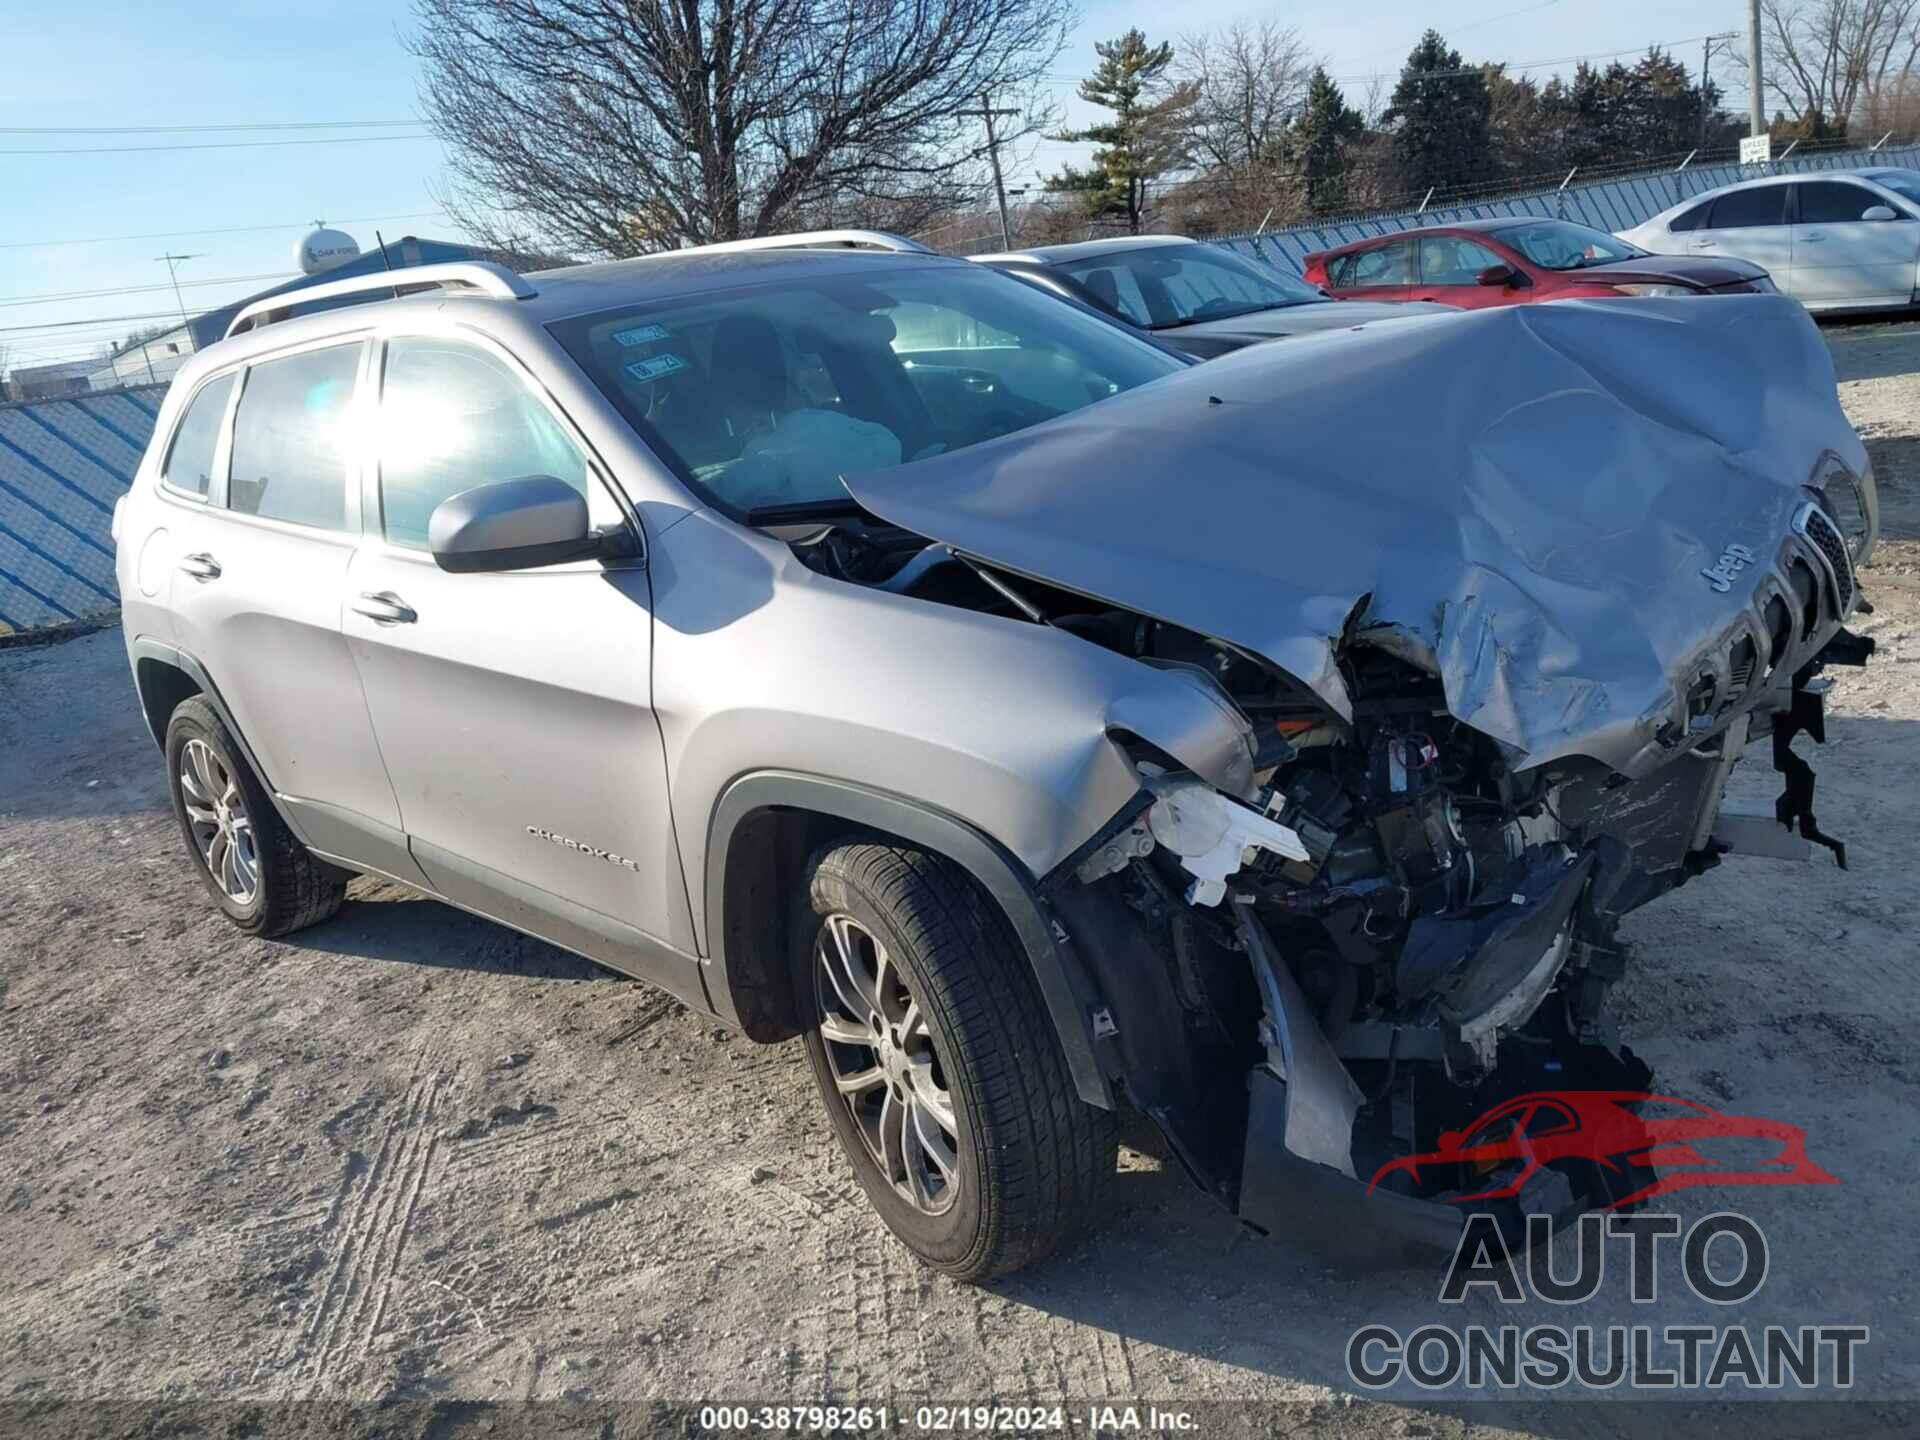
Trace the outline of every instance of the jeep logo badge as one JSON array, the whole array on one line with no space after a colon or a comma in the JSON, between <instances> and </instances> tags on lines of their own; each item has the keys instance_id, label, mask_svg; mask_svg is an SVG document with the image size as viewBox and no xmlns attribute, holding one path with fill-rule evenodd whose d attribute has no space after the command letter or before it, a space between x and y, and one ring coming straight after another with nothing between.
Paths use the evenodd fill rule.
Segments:
<instances>
[{"instance_id":1,"label":"jeep logo badge","mask_svg":"<svg viewBox=\"0 0 1920 1440\"><path fill-rule=\"evenodd\" d=\"M1754 552L1741 544L1728 544L1715 565L1700 572L1716 592L1726 593L1730 588L1732 580L1757 558Z\"/></svg>"}]
</instances>

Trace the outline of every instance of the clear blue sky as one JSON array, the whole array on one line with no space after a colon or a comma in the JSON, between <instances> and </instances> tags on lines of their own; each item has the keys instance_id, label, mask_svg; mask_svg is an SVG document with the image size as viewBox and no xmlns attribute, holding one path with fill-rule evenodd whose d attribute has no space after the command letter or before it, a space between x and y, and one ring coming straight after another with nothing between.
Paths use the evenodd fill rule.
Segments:
<instances>
[{"instance_id":1,"label":"clear blue sky","mask_svg":"<svg viewBox=\"0 0 1920 1440\"><path fill-rule=\"evenodd\" d=\"M446 222L431 215L441 150L430 138L89 155L0 153L0 344L12 345L14 364L81 357L141 322L104 324L106 317L158 314L174 309L167 289L29 304L10 303L24 296L166 283L163 250L198 254L179 267L182 280L292 273L292 250L306 222L324 217L371 247L375 231L453 237ZM0 127L211 125L335 121L414 121L415 64L400 42L412 19L406 0L335 0L329 5L95 0L64 6L33 0L32 13L0 20L9 52L0 93ZM1690 69L1698 65L1698 35L1742 28L1745 8L1738 0L1531 0L1460 0L1439 9L1410 0L1381 0L1369 7L1261 8L1230 0L1198 0L1176 7L1139 0L1081 0L1082 26L1053 71L1071 121L1089 118L1071 91L1093 62L1092 43L1138 25L1156 40L1242 18L1276 17L1296 26L1359 100L1366 74L1392 76L1420 32L1431 23L1470 58L1531 62L1670 42ZM315 133L76 134L0 134L0 152L319 139ZM189 309L202 309L263 287L264 280L187 288ZM268 225L288 228L77 245L25 243ZM1012 184L1055 166L1074 151L1051 143L1019 157ZM98 319L100 326L21 333L10 327ZM1718 61L1715 74L1739 104L1739 74ZM1569 64L1533 69L1540 79Z\"/></svg>"}]
</instances>

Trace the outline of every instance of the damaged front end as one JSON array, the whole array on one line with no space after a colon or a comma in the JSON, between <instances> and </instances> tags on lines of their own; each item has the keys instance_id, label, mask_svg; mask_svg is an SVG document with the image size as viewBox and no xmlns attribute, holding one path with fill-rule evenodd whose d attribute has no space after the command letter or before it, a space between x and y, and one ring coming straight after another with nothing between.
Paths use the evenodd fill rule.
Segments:
<instances>
[{"instance_id":1,"label":"damaged front end","mask_svg":"<svg viewBox=\"0 0 1920 1440\"><path fill-rule=\"evenodd\" d=\"M1141 777L1138 798L1042 884L1094 989L1091 1030L1112 1085L1153 1118L1192 1177L1248 1223L1387 1258L1405 1241L1448 1244L1476 1204L1510 1222L1612 1202L1618 1177L1539 1167L1515 1179L1405 1162L1509 1096L1544 1089L1644 1090L1651 1076L1611 1035L1603 1001L1625 966L1621 917L1735 853L1846 855L1815 819L1812 776L1794 737L1823 738L1824 668L1863 663L1872 645L1845 630L1878 521L1871 471L1835 397L1830 359L1803 311L1779 297L1738 297L1714 306L1660 301L1508 307L1415 327L1376 327L1245 351L998 441L846 484L861 507L964 564L985 602L1192 680L1243 719L1251 765L1200 770L1119 713L1106 723ZM1726 816L1719 807L1733 766L1765 739L1784 783L1774 816Z\"/></svg>"},{"instance_id":2,"label":"damaged front end","mask_svg":"<svg viewBox=\"0 0 1920 1440\"><path fill-rule=\"evenodd\" d=\"M1506 1194L1499 1175L1399 1164L1512 1096L1543 1090L1646 1091L1652 1075L1616 1038L1605 1016L1606 991L1625 969L1621 917L1742 849L1786 859L1827 840L1812 818L1812 770L1791 748L1798 732L1823 740L1824 667L1862 662L1871 646L1839 626L1856 601L1844 556L1846 587L1796 583L1810 550L1796 540L1782 549L1786 616L1749 656L1747 626L1729 630L1728 681L1681 697L1693 709L1667 762L1636 779L1582 756L1515 770L1502 746L1452 714L1438 680L1362 638L1339 653L1353 714L1345 721L1312 706L1284 677L1219 643L1149 624L1150 659L1227 694L1252 722L1253 776L1245 794L1230 794L1179 768L1149 744L1130 744L1143 789L1133 805L1047 882L1046 893L1101 992L1095 1042L1116 1087L1155 1122L1192 1178L1250 1225L1356 1259L1391 1262L1411 1248L1450 1247L1473 1210L1490 1211L1518 1243L1533 1212L1562 1221L1628 1193L1605 1169L1538 1168ZM1744 749L1769 734L1784 784L1776 818L1722 815L1721 794ZM1755 588L1763 617L1776 593L1770 578ZM1059 616L1069 628L1118 623Z\"/></svg>"}]
</instances>

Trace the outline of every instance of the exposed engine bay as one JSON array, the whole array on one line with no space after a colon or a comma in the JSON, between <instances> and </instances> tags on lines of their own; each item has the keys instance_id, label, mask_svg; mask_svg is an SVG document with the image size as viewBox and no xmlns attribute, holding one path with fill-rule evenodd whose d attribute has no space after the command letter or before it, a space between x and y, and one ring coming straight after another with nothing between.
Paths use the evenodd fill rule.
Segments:
<instances>
[{"instance_id":1,"label":"exposed engine bay","mask_svg":"<svg viewBox=\"0 0 1920 1440\"><path fill-rule=\"evenodd\" d=\"M1511 1096L1544 1089L1646 1090L1652 1073L1615 1039L1604 1001L1628 962L1617 930L1623 916L1744 849L1785 858L1824 844L1844 866L1845 847L1820 831L1812 813L1812 770L1790 747L1800 731L1822 740L1823 668L1864 662L1872 647L1835 624L1855 608L1851 561L1787 560L1792 592L1761 634L1740 633L1663 733L1666 761L1638 778L1578 754L1516 768L1513 750L1454 716L1440 678L1397 654L1390 639L1351 625L1336 649L1350 716L1274 664L1235 645L962 554L854 509L827 528L785 533L806 565L835 579L1056 628L1206 688L1246 720L1251 757L1245 793L1219 790L1138 736L1115 734L1141 777L1139 797L1041 886L1087 969L1103 1063L1201 1186L1258 1229L1315 1227L1339 1247L1379 1257L1400 1242L1448 1245L1460 1226L1462 1184L1487 1189L1486 1178L1383 1170ZM1585 1179L1543 1170L1497 1209L1517 1234L1527 1212L1549 1211L1559 1221L1616 1197L1604 1172ZM1734 764L1764 738L1786 783L1774 817L1722 817L1721 798ZM1334 1204L1342 1187L1363 1187L1387 1210L1376 1228Z\"/></svg>"}]
</instances>

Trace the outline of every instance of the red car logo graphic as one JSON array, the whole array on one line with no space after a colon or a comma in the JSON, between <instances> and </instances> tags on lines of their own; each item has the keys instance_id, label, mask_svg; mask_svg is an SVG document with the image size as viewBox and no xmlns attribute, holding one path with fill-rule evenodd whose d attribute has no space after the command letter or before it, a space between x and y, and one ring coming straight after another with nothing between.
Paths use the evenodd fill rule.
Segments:
<instances>
[{"instance_id":1,"label":"red car logo graphic","mask_svg":"<svg viewBox=\"0 0 1920 1440\"><path fill-rule=\"evenodd\" d=\"M1829 1185L1839 1180L1806 1157L1804 1128L1763 1118L1727 1115L1693 1101L1635 1091L1536 1092L1504 1101L1463 1130L1442 1132L1435 1151L1397 1158L1378 1168L1369 1184L1370 1192L1395 1172L1419 1183L1423 1170L1465 1170L1465 1185L1445 1197L1459 1204L1512 1197L1541 1167L1564 1161L1584 1161L1618 1172L1645 1171L1647 1182L1613 1199L1605 1208L1617 1208L1697 1185Z\"/></svg>"}]
</instances>

